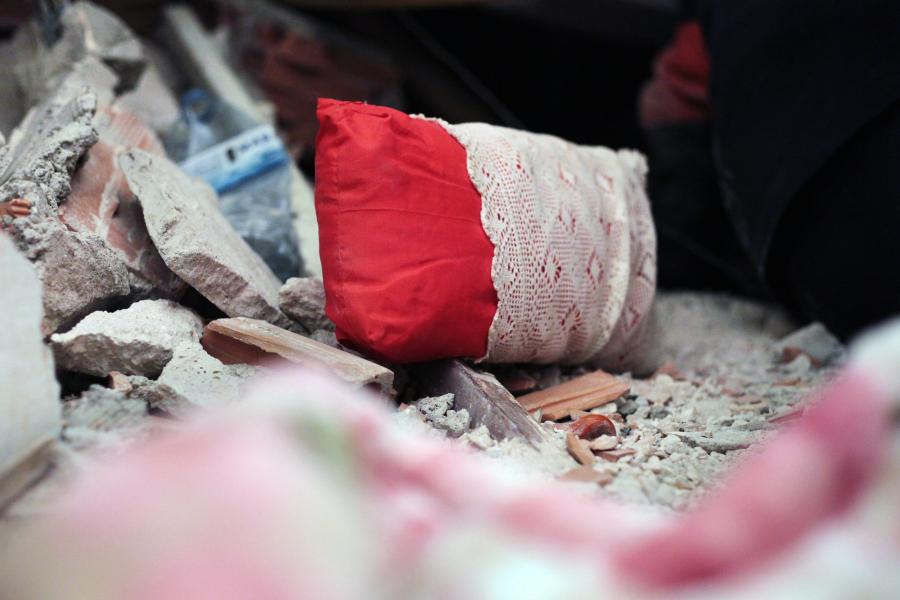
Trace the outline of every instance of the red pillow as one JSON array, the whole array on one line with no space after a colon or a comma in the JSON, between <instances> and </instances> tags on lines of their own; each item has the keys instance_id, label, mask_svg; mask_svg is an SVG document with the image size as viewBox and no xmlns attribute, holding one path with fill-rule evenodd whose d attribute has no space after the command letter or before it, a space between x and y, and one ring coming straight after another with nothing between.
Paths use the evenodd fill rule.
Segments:
<instances>
[{"instance_id":1,"label":"red pillow","mask_svg":"<svg viewBox=\"0 0 900 600\"><path fill-rule=\"evenodd\" d=\"M487 352L488 332L497 309L497 296L491 278L493 247L481 224L481 197L467 174L465 148L437 123L412 117L390 108L320 98L317 111L320 127L316 143L316 206L328 317L335 323L337 337L342 343L375 356L401 364L454 356L483 357Z\"/></svg>"}]
</instances>

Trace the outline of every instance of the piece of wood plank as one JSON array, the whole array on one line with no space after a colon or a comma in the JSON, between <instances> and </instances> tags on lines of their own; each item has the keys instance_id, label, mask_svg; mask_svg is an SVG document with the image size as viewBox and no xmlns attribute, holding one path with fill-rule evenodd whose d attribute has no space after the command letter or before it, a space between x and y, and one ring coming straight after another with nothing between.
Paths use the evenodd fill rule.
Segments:
<instances>
[{"instance_id":1,"label":"piece of wood plank","mask_svg":"<svg viewBox=\"0 0 900 600\"><path fill-rule=\"evenodd\" d=\"M616 399L630 390L630 383L603 371L599 370L556 386L520 397L518 401L529 413L540 409L542 420L557 420L568 416L572 412L580 410L586 411Z\"/></svg>"},{"instance_id":2,"label":"piece of wood plank","mask_svg":"<svg viewBox=\"0 0 900 600\"><path fill-rule=\"evenodd\" d=\"M213 321L206 326L201 342L207 352L225 364L246 364L257 365L274 360L282 359L295 364L316 364L321 365L333 372L341 379L355 385L376 388L386 395L391 395L394 376L392 371L380 365L350 353L334 348L260 320L238 317Z\"/></svg>"},{"instance_id":3,"label":"piece of wood plank","mask_svg":"<svg viewBox=\"0 0 900 600\"><path fill-rule=\"evenodd\" d=\"M164 9L166 30L172 42L171 48L181 60L184 67L192 78L214 94L261 122L270 122L269 117L252 96L222 55L220 49L189 6L172 4ZM292 207L297 216L296 224L303 267L308 275L321 278L322 272L319 250L319 235L315 209L313 188L300 172L295 164L291 163L291 195Z\"/></svg>"},{"instance_id":4,"label":"piece of wood plank","mask_svg":"<svg viewBox=\"0 0 900 600\"><path fill-rule=\"evenodd\" d=\"M454 393L454 406L456 410L464 409L468 411L474 426L485 425L493 438L499 440L521 437L536 447L546 441L547 435L540 426L516 401L513 395L501 385L493 375L479 372L456 360L446 360L411 367L411 375L415 378L420 396L439 396L449 393Z\"/></svg>"}]
</instances>

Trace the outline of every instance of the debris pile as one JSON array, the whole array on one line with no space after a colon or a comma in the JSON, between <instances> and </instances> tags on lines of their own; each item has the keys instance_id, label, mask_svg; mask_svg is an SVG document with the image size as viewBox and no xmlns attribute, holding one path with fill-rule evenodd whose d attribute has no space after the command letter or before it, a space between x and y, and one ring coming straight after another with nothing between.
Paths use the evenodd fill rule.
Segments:
<instances>
[{"instance_id":1,"label":"debris pile","mask_svg":"<svg viewBox=\"0 0 900 600\"><path fill-rule=\"evenodd\" d=\"M126 413L130 422L186 417L195 411L238 404L257 378L282 364L319 366L354 386L368 388L398 403L408 422L508 463L511 469L597 484L596 493L634 502L684 508L740 453L765 436L774 424L795 415L794 404L841 362L842 346L815 326L778 341L790 326L765 308L729 300L694 296L662 296L657 307L662 324L661 356L671 361L650 379L613 375L584 367L471 365L458 359L406 366L385 364L338 345L326 309L322 280L299 273L283 284L223 217L215 191L204 182L189 177L169 159L157 135L177 117L158 120L152 107L171 107L175 90L168 89L144 44L115 16L88 2L77 2L63 12L57 42L47 45L35 24L21 27L7 50L22 63L4 74L29 109L0 152L0 206L8 207L2 225L22 254L31 261L42 284L43 316L41 331L59 369L67 427L63 445L85 428L113 436ZM212 49L189 9L171 8L166 14L179 52L195 66L198 82L255 112L239 79L228 74L225 61L210 54ZM697 337L696 332L716 329L718 335ZM23 440L8 452L28 450ZM310 229L300 242L309 248Z\"/></svg>"},{"instance_id":2,"label":"debris pile","mask_svg":"<svg viewBox=\"0 0 900 600\"><path fill-rule=\"evenodd\" d=\"M0 526L52 511L70 480L87 479L62 513L91 532L112 512L129 545L123 565L151 564L140 552L159 540L131 520L134 507L148 510L151 525L174 520L176 489L212 507L227 506L239 488L260 502L258 535L288 532L291 565L319 564L307 540L325 537L365 570L358 582L379 573L371 549L387 547L412 564L399 596L414 596L443 571L427 560L455 558L484 578L507 558L522 578L537 563L558 589L582 594L597 582L574 566L596 551L612 573L613 545L627 550L629 539L711 501L731 467L766 455L767 442L809 410L811 393L830 384L849 359L845 347L818 323L800 329L776 308L718 295L662 292L656 299L657 337L653 342L658 368L651 376L608 373L589 365L496 365L455 359L399 365L339 344L328 316L316 252L318 241L307 204L300 212L300 245L307 270L282 282L228 222L211 185L190 177L168 157L158 135L179 116L174 96L141 41L113 14L89 2L76 2L62 12L57 41L48 44L38 23L23 26L0 53L16 60L14 69L0 64L0 94L15 88L21 108L0 113L0 124L17 121L0 151L0 313L8 318L0 349ZM234 92L245 109L256 110L237 77L213 83L225 59L208 57L209 43L191 44L181 29L179 51L191 54L198 84ZM569 544L572 556L563 566L538 551L536 561L516 543L524 539ZM109 582L124 576L93 556L89 570L65 573L89 591L93 569ZM170 26L196 27L186 7L168 10ZM120 455L102 478L90 480L100 456ZM133 497L120 484L133 468L143 469ZM287 40L275 56L257 56L270 72L290 49ZM210 532L226 525L213 509L199 520ZM194 426L193 418L221 413L226 424ZM309 186L292 165L297 197ZM260 556L284 559L272 545L260 548ZM348 597L361 597L367 587L350 583ZM67 536L61 560L80 545ZM176 468L165 462L183 451L186 463ZM832 430L812 424L808 439ZM823 472L832 477L838 468L823 460ZM352 521L365 513L375 524ZM310 133L295 123L303 140Z\"/></svg>"}]
</instances>

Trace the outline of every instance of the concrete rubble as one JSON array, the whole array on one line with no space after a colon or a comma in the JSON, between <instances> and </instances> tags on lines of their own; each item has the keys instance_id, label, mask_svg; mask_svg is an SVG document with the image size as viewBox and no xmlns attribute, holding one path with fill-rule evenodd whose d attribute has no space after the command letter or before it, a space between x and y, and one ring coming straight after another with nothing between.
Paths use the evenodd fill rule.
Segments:
<instances>
[{"instance_id":1,"label":"concrete rubble","mask_svg":"<svg viewBox=\"0 0 900 600\"><path fill-rule=\"evenodd\" d=\"M127 298L131 291L128 271L121 259L96 236L71 232L57 221L50 219L28 226L18 227L26 219L17 219L15 231L19 247L24 247L26 256L33 261L42 283L44 304L43 330L46 335L71 326L95 310L101 310Z\"/></svg>"},{"instance_id":2,"label":"concrete rubble","mask_svg":"<svg viewBox=\"0 0 900 600\"><path fill-rule=\"evenodd\" d=\"M453 394L455 411L467 411L474 427L485 426L495 441L521 437L533 446L538 447L546 440L547 433L497 380L493 375L477 371L459 361L452 360L417 366L412 371L420 393L433 398Z\"/></svg>"},{"instance_id":3,"label":"concrete rubble","mask_svg":"<svg viewBox=\"0 0 900 600\"><path fill-rule=\"evenodd\" d=\"M412 365L389 365L340 346L325 311L325 292L321 278L292 278L283 284L223 218L215 192L170 161L156 135L179 116L175 95L142 50L142 42L116 17L89 2L75 2L63 15L60 42L48 49L34 25L22 28L10 44L0 44L0 56L16 56L16 65L0 64L0 202L21 198L31 203L31 215L0 222L0 313L8 317L0 347L0 508L48 468L47 448L52 446L76 463L100 450L114 452L151 438L155 431L202 411L238 404L250 396L261 376L310 366L324 370L396 409L397 424L488 457L509 471L563 482L581 493L646 506L663 514L691 508L717 489L724 471L755 452L759 444L806 410L802 399L832 378L848 355L842 343L818 323L798 329L779 309L709 293L660 293L655 306L661 326L654 350L664 364L653 376L611 375L584 366L486 365L454 360ZM3 145L6 123L17 123Z\"/></svg>"},{"instance_id":4,"label":"concrete rubble","mask_svg":"<svg viewBox=\"0 0 900 600\"><path fill-rule=\"evenodd\" d=\"M278 307L279 280L263 262L238 235L220 212L215 192L204 182L193 180L167 159L134 149L118 158L131 190L140 201L148 231L161 256L169 268L229 316L244 316L263 320L284 328L290 328L293 324Z\"/></svg>"},{"instance_id":5,"label":"concrete rubble","mask_svg":"<svg viewBox=\"0 0 900 600\"><path fill-rule=\"evenodd\" d=\"M148 418L147 404L141 400L129 398L120 392L97 385L93 385L77 398L68 399L63 405L64 427L61 439L71 448L77 450L119 450L147 438L152 428Z\"/></svg>"},{"instance_id":6,"label":"concrete rubble","mask_svg":"<svg viewBox=\"0 0 900 600\"><path fill-rule=\"evenodd\" d=\"M172 359L163 370L156 382L172 391L175 395L171 397L160 396L159 400L152 406L174 416L184 416L200 408L211 408L227 406L235 403L246 394L250 381L262 370L258 367L247 365L226 365L209 355L198 342L185 342L176 348Z\"/></svg>"},{"instance_id":7,"label":"concrete rubble","mask_svg":"<svg viewBox=\"0 0 900 600\"><path fill-rule=\"evenodd\" d=\"M99 139L90 149L72 180L72 190L60 208L60 218L71 230L98 235L124 261L131 275L134 297L157 295L177 300L185 291L186 285L180 278L169 270L153 243L145 225L140 203L129 188L118 162L118 157L131 148L138 148L161 157L165 155L162 145L154 133L135 116L119 108L108 107L99 111L93 122Z\"/></svg>"},{"instance_id":8,"label":"concrete rubble","mask_svg":"<svg viewBox=\"0 0 900 600\"><path fill-rule=\"evenodd\" d=\"M27 465L31 456L47 443L52 443L59 433L61 424L61 409L58 402L59 386L54 376L53 357L41 341L41 287L34 269L17 251L9 240L0 234L0 271L4 281L0 288L0 311L6 318L5 330L0 338L0 420L0 506L6 503L44 469L44 464Z\"/></svg>"},{"instance_id":9,"label":"concrete rubble","mask_svg":"<svg viewBox=\"0 0 900 600\"><path fill-rule=\"evenodd\" d=\"M816 368L805 354L786 364L781 359L779 344L794 327L783 313L763 305L722 296L687 293L661 293L656 301L661 321L666 324L657 343L661 358L678 379L664 372L648 378L630 378L630 392L588 412L609 416L616 424L619 442L612 450L595 452L597 459L592 468L605 476L598 484L579 484L599 495L635 503L682 510L693 505L718 484L721 474L775 432L778 421L796 416L800 401L831 378L844 352L835 352L829 361ZM544 388L587 374L587 368L523 367ZM577 465L570 457L568 463L534 460L526 470L552 477L562 477ZM498 448L495 443L485 442L486 453L515 469L523 469L520 448ZM551 444L556 450L566 451L565 424L561 424ZM474 431L460 437L471 444Z\"/></svg>"},{"instance_id":10,"label":"concrete rubble","mask_svg":"<svg viewBox=\"0 0 900 600\"><path fill-rule=\"evenodd\" d=\"M92 124L97 99L91 92L84 90L71 97L60 93L33 109L12 135L9 144L0 151L0 201L25 197L32 205L31 216L16 219L6 225L17 245L35 265L43 285L44 316L43 331L49 333L69 326L92 311L105 308L130 294L129 276L124 262L97 237L69 230L58 219L59 204L66 199L71 190L70 181L79 159L97 140Z\"/></svg>"},{"instance_id":11,"label":"concrete rubble","mask_svg":"<svg viewBox=\"0 0 900 600\"><path fill-rule=\"evenodd\" d=\"M48 48L39 32L37 23L32 23L20 28L13 41L17 56L16 70L21 87L30 103L39 101L54 91L74 72L84 69L86 64L100 65L112 75L112 86L119 92L132 89L138 81L144 69L145 62L139 41L120 19L108 11L90 2L77 2L62 13L60 21L60 38ZM88 71L97 71L88 66Z\"/></svg>"},{"instance_id":12,"label":"concrete rubble","mask_svg":"<svg viewBox=\"0 0 900 600\"><path fill-rule=\"evenodd\" d=\"M92 122L97 106L97 96L87 87L71 93L58 92L30 111L22 123L11 135L8 143L0 153L0 200L4 201L15 197L26 198L33 203L33 219L44 219L56 216L59 203L69 195L71 178L76 165L83 155L97 140L97 135L92 126Z\"/></svg>"},{"instance_id":13,"label":"concrete rubble","mask_svg":"<svg viewBox=\"0 0 900 600\"><path fill-rule=\"evenodd\" d=\"M105 376L115 371L129 375L158 376L173 356L175 349L182 343L199 341L203 326L200 318L191 310L173 302L165 300L146 300L132 304L129 308L113 312L95 312L89 315L68 332L51 336L51 342L58 365L67 370L99 376Z\"/></svg>"},{"instance_id":14,"label":"concrete rubble","mask_svg":"<svg viewBox=\"0 0 900 600\"><path fill-rule=\"evenodd\" d=\"M325 292L322 280L315 278L291 278L285 282L279 291L279 306L286 315L303 326L307 331L312 332L319 330L334 331L334 325L325 313Z\"/></svg>"},{"instance_id":15,"label":"concrete rubble","mask_svg":"<svg viewBox=\"0 0 900 600\"><path fill-rule=\"evenodd\" d=\"M437 428L445 431L452 437L457 438L470 429L471 423L471 417L466 409L454 410L454 394L447 394L443 396L419 399L415 404L416 408L423 414L426 420Z\"/></svg>"}]
</instances>

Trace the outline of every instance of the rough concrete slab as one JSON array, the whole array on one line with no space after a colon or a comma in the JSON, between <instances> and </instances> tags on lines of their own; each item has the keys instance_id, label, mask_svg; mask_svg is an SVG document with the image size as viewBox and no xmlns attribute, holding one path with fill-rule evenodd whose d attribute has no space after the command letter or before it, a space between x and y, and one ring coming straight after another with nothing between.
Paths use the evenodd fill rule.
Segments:
<instances>
[{"instance_id":1,"label":"rough concrete slab","mask_svg":"<svg viewBox=\"0 0 900 600\"><path fill-rule=\"evenodd\" d=\"M128 272L122 260L96 236L68 231L60 222L49 219L27 226L22 223L25 219L17 219L13 232L19 246L34 264L42 283L44 312L42 331L46 335L73 325L82 318L95 311L108 308L114 303L125 299L130 293Z\"/></svg>"},{"instance_id":2,"label":"rough concrete slab","mask_svg":"<svg viewBox=\"0 0 900 600\"><path fill-rule=\"evenodd\" d=\"M3 280L0 290L0 311L5 317L4 333L0 338L0 452L0 484L5 473L23 461L42 444L57 437L61 426L60 389L55 379L52 355L42 342L41 327L41 286L34 269L5 236L0 233L0 270ZM0 504L4 496L15 491L0 489ZM29 476L18 483L27 485L33 477Z\"/></svg>"},{"instance_id":3,"label":"rough concrete slab","mask_svg":"<svg viewBox=\"0 0 900 600\"><path fill-rule=\"evenodd\" d=\"M289 329L295 326L278 308L278 291L281 283L259 256L254 253L227 221L219 209L217 198L211 187L199 180L192 180L170 160L136 149L119 156L119 162L131 190L140 201L149 233L167 266L229 316L255 318Z\"/></svg>"},{"instance_id":4,"label":"rough concrete slab","mask_svg":"<svg viewBox=\"0 0 900 600\"><path fill-rule=\"evenodd\" d=\"M158 407L176 416L188 414L198 408L212 408L221 407L236 403L244 396L249 381L262 370L258 367L243 365L226 365L208 354L198 342L181 344L176 350L172 359L163 370L157 383L163 385L176 394L167 402L163 401Z\"/></svg>"},{"instance_id":5,"label":"rough concrete slab","mask_svg":"<svg viewBox=\"0 0 900 600\"><path fill-rule=\"evenodd\" d=\"M70 331L52 336L51 341L58 366L68 370L100 376L105 376L115 371L131 375L157 377L172 358L176 347L185 342L198 342L204 325L201 320L192 310L167 300L146 300L133 304L129 308L113 312L96 312L87 316Z\"/></svg>"},{"instance_id":6,"label":"rough concrete slab","mask_svg":"<svg viewBox=\"0 0 900 600\"><path fill-rule=\"evenodd\" d=\"M118 163L118 156L132 148L138 148L159 156L165 155L162 145L154 133L136 117L123 109L110 107L100 110L94 119L94 125L99 137L98 142L91 147L72 179L71 192L60 206L59 213L61 219L71 230L98 235L119 255L133 275L136 296L151 294L177 300L186 290L186 284L165 265L146 228L140 203L131 191Z\"/></svg>"},{"instance_id":7,"label":"rough concrete slab","mask_svg":"<svg viewBox=\"0 0 900 600\"><path fill-rule=\"evenodd\" d=\"M324 286L321 280L316 278L291 278L286 281L279 291L279 306L288 317L301 324L308 331L313 332L319 330L334 330L334 325L325 314L325 295Z\"/></svg>"}]
</instances>

